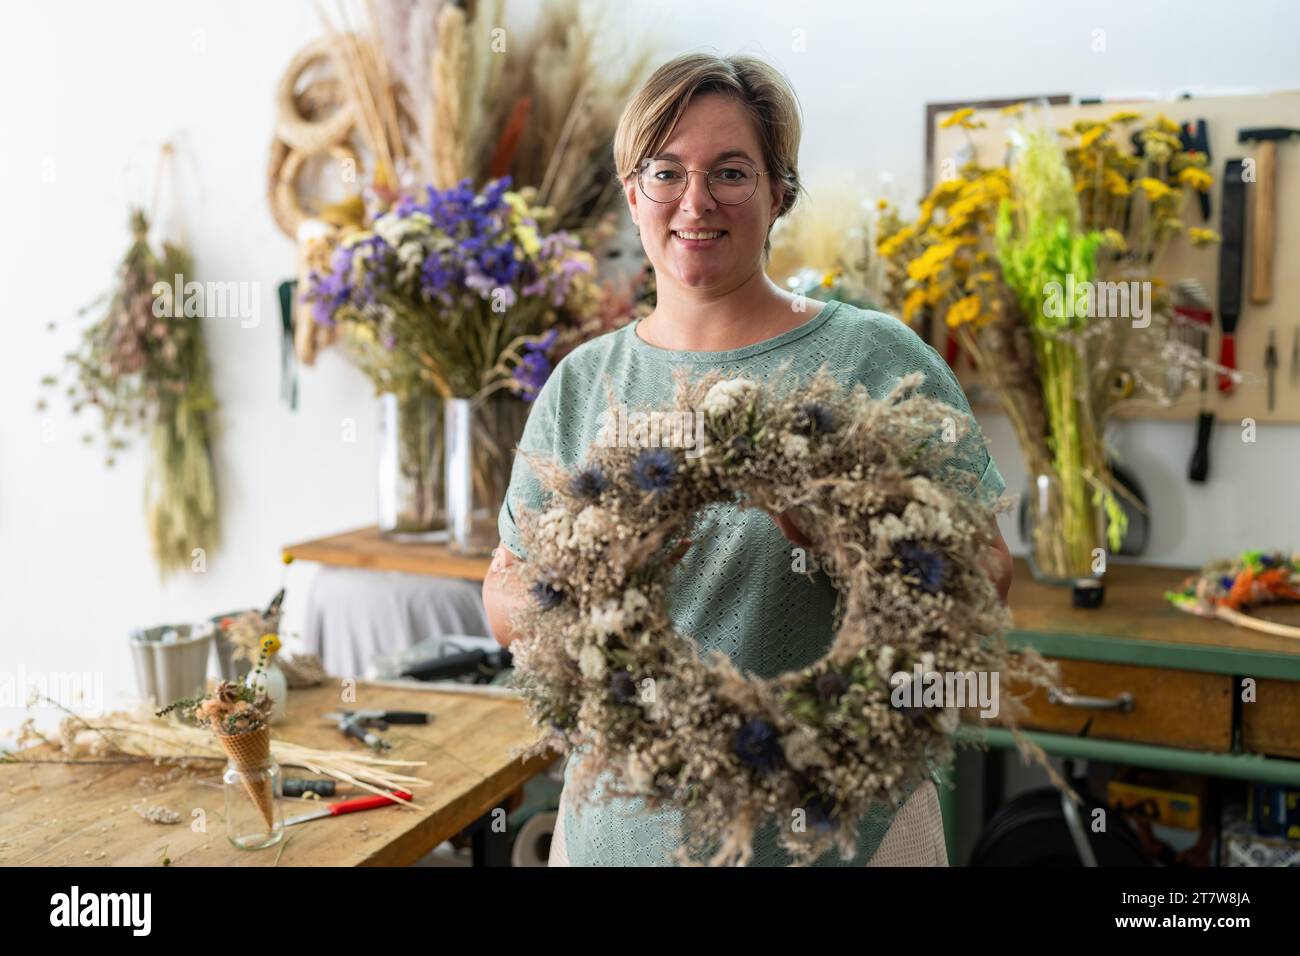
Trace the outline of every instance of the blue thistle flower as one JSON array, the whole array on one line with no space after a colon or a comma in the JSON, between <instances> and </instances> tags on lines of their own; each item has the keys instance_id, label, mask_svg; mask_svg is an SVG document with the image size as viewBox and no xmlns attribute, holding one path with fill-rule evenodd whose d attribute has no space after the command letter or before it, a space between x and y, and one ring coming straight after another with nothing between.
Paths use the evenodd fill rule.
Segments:
<instances>
[{"instance_id":1,"label":"blue thistle flower","mask_svg":"<svg viewBox=\"0 0 1300 956\"><path fill-rule=\"evenodd\" d=\"M745 461L754 457L754 447L752 442L748 436L744 435L737 435L730 440L729 449L732 455L738 460Z\"/></svg>"},{"instance_id":2,"label":"blue thistle flower","mask_svg":"<svg viewBox=\"0 0 1300 956\"><path fill-rule=\"evenodd\" d=\"M636 697L636 684L631 674L626 670L614 671L609 680L609 690L614 699L620 703L628 703Z\"/></svg>"},{"instance_id":3,"label":"blue thistle flower","mask_svg":"<svg viewBox=\"0 0 1300 956\"><path fill-rule=\"evenodd\" d=\"M538 605L544 610L550 610L562 603L564 592L560 589L556 588L547 581L538 579L530 588L530 593Z\"/></svg>"},{"instance_id":4,"label":"blue thistle flower","mask_svg":"<svg viewBox=\"0 0 1300 956\"><path fill-rule=\"evenodd\" d=\"M575 475L570 484L570 490L575 496L590 499L596 499L608 486L608 482L602 469L597 465L592 465Z\"/></svg>"},{"instance_id":5,"label":"blue thistle flower","mask_svg":"<svg viewBox=\"0 0 1300 956\"><path fill-rule=\"evenodd\" d=\"M658 494L670 490L676 477L677 465L675 458L668 450L658 448L644 450L638 457L633 466L633 477L637 485L644 490Z\"/></svg>"},{"instance_id":6,"label":"blue thistle flower","mask_svg":"<svg viewBox=\"0 0 1300 956\"><path fill-rule=\"evenodd\" d=\"M817 694L820 700L825 703L833 703L848 690L848 682L840 673L829 671L818 678L815 684Z\"/></svg>"},{"instance_id":7,"label":"blue thistle flower","mask_svg":"<svg viewBox=\"0 0 1300 956\"><path fill-rule=\"evenodd\" d=\"M836 424L834 414L830 409L819 403L809 403L799 406L799 420L796 428L805 435L820 434L827 434L835 430Z\"/></svg>"},{"instance_id":8,"label":"blue thistle flower","mask_svg":"<svg viewBox=\"0 0 1300 956\"><path fill-rule=\"evenodd\" d=\"M817 793L805 802L806 822L815 830L826 832L832 831L836 827L834 804Z\"/></svg>"},{"instance_id":9,"label":"blue thistle flower","mask_svg":"<svg viewBox=\"0 0 1300 956\"><path fill-rule=\"evenodd\" d=\"M927 708L922 704L915 703L910 705L894 705L891 697L891 706L902 714L913 724L921 723L926 718L927 712ZM914 700L919 699L921 692L921 688L912 688Z\"/></svg>"},{"instance_id":10,"label":"blue thistle flower","mask_svg":"<svg viewBox=\"0 0 1300 956\"><path fill-rule=\"evenodd\" d=\"M763 772L770 772L778 768L785 759L775 728L768 722L760 718L750 718L743 723L734 734L732 744L733 752L744 762L754 768Z\"/></svg>"},{"instance_id":11,"label":"blue thistle flower","mask_svg":"<svg viewBox=\"0 0 1300 956\"><path fill-rule=\"evenodd\" d=\"M905 578L927 592L933 594L937 593L943 588L948 570L948 563L941 553L909 541L899 542L895 549L896 560Z\"/></svg>"}]
</instances>

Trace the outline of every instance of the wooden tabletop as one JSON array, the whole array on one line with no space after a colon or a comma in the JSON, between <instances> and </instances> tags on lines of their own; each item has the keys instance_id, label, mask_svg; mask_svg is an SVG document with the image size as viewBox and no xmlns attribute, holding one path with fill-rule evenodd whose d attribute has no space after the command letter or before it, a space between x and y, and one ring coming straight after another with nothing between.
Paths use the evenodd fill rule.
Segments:
<instances>
[{"instance_id":1,"label":"wooden tabletop","mask_svg":"<svg viewBox=\"0 0 1300 956\"><path fill-rule=\"evenodd\" d=\"M369 527L286 546L283 550L297 560L307 560L337 566L396 571L445 577L460 578L482 582L490 565L490 557L465 557L454 553L444 544L421 543L397 541L381 536L377 527Z\"/></svg>"},{"instance_id":2,"label":"wooden tabletop","mask_svg":"<svg viewBox=\"0 0 1300 956\"><path fill-rule=\"evenodd\" d=\"M394 746L386 754L394 759L427 761L423 767L396 769L430 782L412 787L417 810L391 806L288 826L280 844L251 852L235 848L226 837L220 760L183 770L141 762L95 765L39 764L0 764L0 866L116 865L161 866L165 855L173 866L342 866L411 864L492 809L551 762L553 755L525 761L508 756L512 748L526 746L539 738L519 698L467 692L358 683L355 703L340 704L338 685L290 691L286 719L273 727L273 737L321 749L365 749L319 717L334 708L423 710L435 715L429 725L393 725L381 735ZM162 805L180 814L180 822L169 826L145 821L135 809ZM320 802L281 798L284 817L321 806ZM202 809L207 832L192 831L195 809ZM38 758L52 755L44 744L23 754ZM316 777L306 770L281 768L295 776Z\"/></svg>"},{"instance_id":3,"label":"wooden tabletop","mask_svg":"<svg viewBox=\"0 0 1300 956\"><path fill-rule=\"evenodd\" d=\"M1104 578L1105 590L1103 606L1096 609L1074 608L1069 589L1041 584L1033 578L1024 559L1016 559L1013 582L1008 602L1013 614L1015 630L1045 634L1074 634L1121 638L1128 640L1278 654L1295 654L1300 662L1300 640L1249 630L1180 611L1162 597L1166 591L1180 590L1184 581L1198 570L1109 562ZM1263 605L1251 611L1254 616L1290 624L1300 623L1300 605Z\"/></svg>"}]
</instances>

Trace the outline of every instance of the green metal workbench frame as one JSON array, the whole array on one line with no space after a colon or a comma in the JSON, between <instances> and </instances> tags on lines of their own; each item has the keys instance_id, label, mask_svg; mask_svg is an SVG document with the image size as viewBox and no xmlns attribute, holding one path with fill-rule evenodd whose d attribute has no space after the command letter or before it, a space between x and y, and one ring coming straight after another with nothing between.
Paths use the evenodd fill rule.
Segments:
<instances>
[{"instance_id":1,"label":"green metal workbench frame","mask_svg":"<svg viewBox=\"0 0 1300 956\"><path fill-rule=\"evenodd\" d=\"M1050 657L1226 674L1236 676L1300 681L1300 655L1216 646L1178 644L1081 633L1047 633L1013 630L1006 635L1011 646L1029 646ZM1240 752L1240 735L1234 726L1232 753L1219 753L1034 731L1021 731L1049 754L1156 769L1189 772L1219 777L1300 786L1300 761ZM957 843L956 808L958 782L954 764L949 766L938 789L950 865L954 865ZM1010 730L966 725L956 732L957 745L1015 750Z\"/></svg>"}]
</instances>

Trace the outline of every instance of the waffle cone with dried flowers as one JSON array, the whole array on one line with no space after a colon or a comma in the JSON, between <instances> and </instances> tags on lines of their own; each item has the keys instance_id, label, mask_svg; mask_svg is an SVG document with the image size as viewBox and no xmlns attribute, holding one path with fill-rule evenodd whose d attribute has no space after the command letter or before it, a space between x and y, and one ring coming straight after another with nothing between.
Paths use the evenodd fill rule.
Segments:
<instances>
[{"instance_id":1,"label":"waffle cone with dried flowers","mask_svg":"<svg viewBox=\"0 0 1300 956\"><path fill-rule=\"evenodd\" d=\"M270 735L268 727L264 726L257 730L230 736L218 735L218 739L233 765L240 771L246 791L257 807L269 831L274 829L274 796L271 778L261 772L270 755Z\"/></svg>"},{"instance_id":2,"label":"waffle cone with dried flowers","mask_svg":"<svg viewBox=\"0 0 1300 956\"><path fill-rule=\"evenodd\" d=\"M159 716L175 710L209 726L234 765L243 775L245 788L270 830L274 828L274 796L271 780L259 772L270 757L270 738L269 725L272 703L265 690L264 681L265 667L281 646L277 634L265 634L261 640L261 649L255 669L245 678L234 681L219 681L211 692L200 697L180 700L157 712Z\"/></svg>"}]
</instances>

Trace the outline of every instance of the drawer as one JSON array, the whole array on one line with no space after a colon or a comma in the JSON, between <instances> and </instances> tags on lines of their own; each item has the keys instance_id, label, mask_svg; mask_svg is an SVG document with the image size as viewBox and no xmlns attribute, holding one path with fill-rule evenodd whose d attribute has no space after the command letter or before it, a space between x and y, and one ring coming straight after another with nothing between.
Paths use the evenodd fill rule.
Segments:
<instances>
[{"instance_id":1,"label":"drawer","mask_svg":"<svg viewBox=\"0 0 1300 956\"><path fill-rule=\"evenodd\" d=\"M1125 693L1132 697L1132 710L1109 710L1049 701L1046 689L1034 688L1025 696L1026 687L1001 686L1002 695L1020 697L1030 712L1020 720L1021 728L1077 736L1091 720L1088 737L1225 753L1231 751L1232 729L1232 678L1228 675L1080 660L1048 658L1060 668L1058 688L1082 697L1114 699ZM977 711L966 710L967 722L981 723Z\"/></svg>"},{"instance_id":2,"label":"drawer","mask_svg":"<svg viewBox=\"0 0 1300 956\"><path fill-rule=\"evenodd\" d=\"M1258 679L1256 683L1256 698L1254 702L1243 701L1241 708L1242 745L1245 752L1286 757L1300 757L1300 682L1269 679Z\"/></svg>"}]
</instances>

